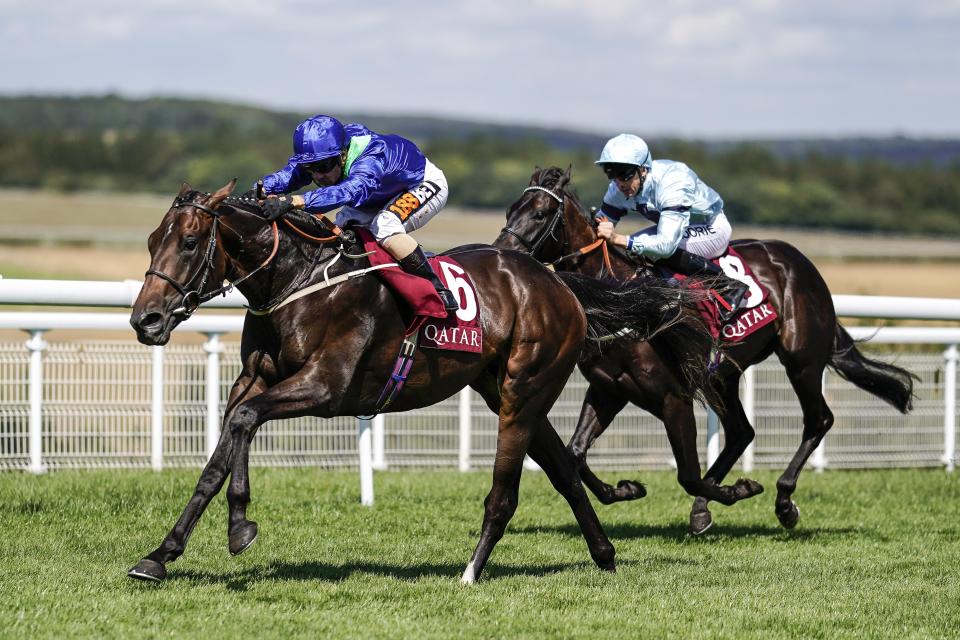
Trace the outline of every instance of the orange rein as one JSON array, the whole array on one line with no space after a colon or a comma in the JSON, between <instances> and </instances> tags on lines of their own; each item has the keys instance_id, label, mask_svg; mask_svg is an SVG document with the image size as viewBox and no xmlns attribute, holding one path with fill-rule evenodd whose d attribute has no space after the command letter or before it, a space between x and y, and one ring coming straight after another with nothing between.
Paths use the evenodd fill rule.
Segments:
<instances>
[{"instance_id":1,"label":"orange rein","mask_svg":"<svg viewBox=\"0 0 960 640\"><path fill-rule=\"evenodd\" d=\"M573 257L587 255L598 248L602 248L604 265L612 277L613 275L613 270L609 255L608 245L604 239L598 238L596 241L583 247L571 254L563 256L549 264L554 266Z\"/></svg>"},{"instance_id":2,"label":"orange rein","mask_svg":"<svg viewBox=\"0 0 960 640\"><path fill-rule=\"evenodd\" d=\"M284 224L300 236L310 241L320 243L327 243L336 241L340 238L342 231L339 227L328 219L323 213L318 214L311 214L314 218L330 231L332 235L324 238L314 236L307 233L285 218L282 218ZM276 229L276 222L273 227Z\"/></svg>"}]
</instances>

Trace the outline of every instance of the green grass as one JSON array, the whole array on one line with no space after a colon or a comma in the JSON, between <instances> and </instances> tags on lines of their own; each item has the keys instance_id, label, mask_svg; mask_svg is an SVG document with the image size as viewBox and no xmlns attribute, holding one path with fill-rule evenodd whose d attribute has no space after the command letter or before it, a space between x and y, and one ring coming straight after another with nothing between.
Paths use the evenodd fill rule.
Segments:
<instances>
[{"instance_id":1,"label":"green grass","mask_svg":"<svg viewBox=\"0 0 960 640\"><path fill-rule=\"evenodd\" d=\"M254 469L251 516L261 524L260 538L247 553L234 559L227 553L225 499L219 495L198 525L183 558L168 566L171 575L160 585L131 581L125 571L162 540L193 488L198 471L132 472L62 472L39 477L10 473L0 475L0 637L8 637L468 637L712 638L957 637L960 630L960 477L937 470L805 473L796 497L803 514L797 530L784 532L773 517L773 473L755 474L771 490L735 507L714 506L715 527L700 539L684 533L690 501L668 473L643 474L651 494L640 502L597 508L618 553L618 573L609 575L594 568L568 508L541 474L525 473L517 512L478 585L463 586L457 581L476 543L490 473L390 472L377 474L377 506L359 506L356 473L303 470Z\"/></svg>"}]
</instances>

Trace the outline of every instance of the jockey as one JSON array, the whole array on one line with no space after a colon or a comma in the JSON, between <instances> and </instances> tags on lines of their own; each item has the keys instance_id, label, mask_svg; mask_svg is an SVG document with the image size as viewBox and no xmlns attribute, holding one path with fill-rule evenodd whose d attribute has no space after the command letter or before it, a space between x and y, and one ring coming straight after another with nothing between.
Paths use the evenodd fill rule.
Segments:
<instances>
[{"instance_id":1,"label":"jockey","mask_svg":"<svg viewBox=\"0 0 960 640\"><path fill-rule=\"evenodd\" d=\"M723 200L684 163L668 160L653 160L646 142L636 135L622 134L608 140L595 164L601 167L610 181L600 209L597 213L598 236L626 249L632 255L660 262L680 273L688 275L703 273L722 277L729 282L719 294L730 308L721 310L721 318L724 322L735 314L749 288L746 284L727 277L711 260L720 256L726 251L731 237L731 228L723 210ZM637 211L656 224L630 236L617 234L614 228L619 219L630 211Z\"/></svg>"},{"instance_id":2,"label":"jockey","mask_svg":"<svg viewBox=\"0 0 960 640\"><path fill-rule=\"evenodd\" d=\"M425 278L433 284L448 312L458 309L458 301L442 283L427 260L418 242L408 234L424 225L440 211L447 202L449 191L444 173L426 158L413 142L396 135L380 135L359 124L343 125L332 116L316 115L298 124L293 136L293 154L284 168L263 178L263 209L270 221L293 209L325 213L342 206L334 221L341 227L352 221L369 228L378 243L395 259L404 271ZM318 188L300 195L286 195L313 182Z\"/></svg>"}]
</instances>

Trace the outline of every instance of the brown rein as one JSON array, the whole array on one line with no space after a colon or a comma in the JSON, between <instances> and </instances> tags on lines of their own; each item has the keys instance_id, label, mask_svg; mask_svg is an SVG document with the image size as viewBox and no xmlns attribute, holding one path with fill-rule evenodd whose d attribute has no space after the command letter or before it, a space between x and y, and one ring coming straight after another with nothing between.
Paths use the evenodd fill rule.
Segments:
<instances>
[{"instance_id":1,"label":"brown rein","mask_svg":"<svg viewBox=\"0 0 960 640\"><path fill-rule=\"evenodd\" d=\"M174 208L192 207L211 216L214 220L209 244L198 270L182 285L169 275L154 269L149 269L145 275L154 275L170 283L182 296L180 304L172 313L188 318L203 303L219 295L228 293L238 285L270 265L278 254L280 242L279 228L276 220L270 222L273 236L273 245L270 253L262 263L247 274L212 291L200 293L212 268L213 255L216 250L217 224L223 224L227 229L231 228L220 220L222 213L201 203L195 202L174 202ZM311 242L324 244L341 240L342 230L321 213L310 215L332 234L328 237L318 237L307 233L283 217L284 224L296 234ZM194 289L187 289L200 276L200 284Z\"/></svg>"}]
</instances>

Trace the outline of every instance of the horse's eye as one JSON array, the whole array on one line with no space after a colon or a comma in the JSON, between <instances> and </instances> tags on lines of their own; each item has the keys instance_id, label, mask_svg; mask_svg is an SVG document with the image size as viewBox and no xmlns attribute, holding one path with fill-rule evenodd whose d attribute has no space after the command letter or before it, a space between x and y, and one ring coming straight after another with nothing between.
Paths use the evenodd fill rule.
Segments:
<instances>
[{"instance_id":1,"label":"horse's eye","mask_svg":"<svg viewBox=\"0 0 960 640\"><path fill-rule=\"evenodd\" d=\"M196 238L192 236L189 236L184 239L183 244L183 251L193 251L197 246L198 242Z\"/></svg>"},{"instance_id":2,"label":"horse's eye","mask_svg":"<svg viewBox=\"0 0 960 640\"><path fill-rule=\"evenodd\" d=\"M546 217L546 213L542 210L536 210L534 214L534 219L537 220L542 220Z\"/></svg>"}]
</instances>

